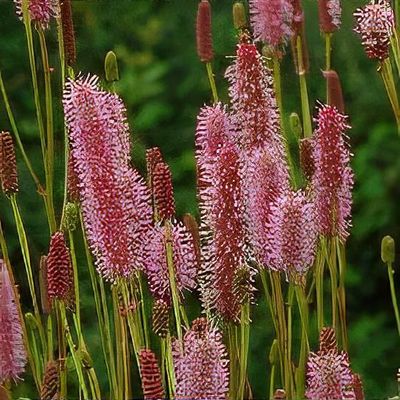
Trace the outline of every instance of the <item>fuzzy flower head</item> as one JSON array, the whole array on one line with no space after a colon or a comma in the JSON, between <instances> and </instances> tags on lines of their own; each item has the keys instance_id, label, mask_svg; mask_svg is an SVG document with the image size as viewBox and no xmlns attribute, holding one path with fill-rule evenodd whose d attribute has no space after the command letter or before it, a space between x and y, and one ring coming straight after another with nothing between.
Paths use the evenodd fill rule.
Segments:
<instances>
[{"instance_id":1,"label":"fuzzy flower head","mask_svg":"<svg viewBox=\"0 0 400 400\"><path fill-rule=\"evenodd\" d=\"M0 385L10 379L15 380L19 379L21 375L24 371L27 360L27 354L24 346L22 326L18 309L17 302L7 268L3 260L0 260Z\"/></svg>"},{"instance_id":2,"label":"fuzzy flower head","mask_svg":"<svg viewBox=\"0 0 400 400\"><path fill-rule=\"evenodd\" d=\"M317 124L317 128L314 134L314 143L313 156L315 171L313 175L312 184L314 192L318 227L318 233L329 236L338 236L343 243L348 236L351 223L351 191L353 187L353 173L350 166L350 152L345 133L349 127L347 123L347 117L339 112L336 107L327 105L321 105L318 111L318 115L316 119Z\"/></svg>"},{"instance_id":3,"label":"fuzzy flower head","mask_svg":"<svg viewBox=\"0 0 400 400\"><path fill-rule=\"evenodd\" d=\"M301 191L296 192L288 192L279 197L271 206L271 215L266 234L268 238L268 246L270 253L270 263L268 266L273 269L285 271L288 275L294 277L298 275L304 274L313 263L314 259L317 235L315 224L315 215L314 206Z\"/></svg>"},{"instance_id":4,"label":"fuzzy flower head","mask_svg":"<svg viewBox=\"0 0 400 400\"><path fill-rule=\"evenodd\" d=\"M235 141L241 149L252 149L258 147L271 147L276 148L279 153L283 155L283 148L282 139L280 135L280 119L274 92L271 71L265 67L262 58L255 45L250 43L240 43L237 48L237 56L234 62L227 70L225 75L229 82L229 93L232 105L232 123L234 126L234 133Z\"/></svg>"},{"instance_id":5,"label":"fuzzy flower head","mask_svg":"<svg viewBox=\"0 0 400 400\"><path fill-rule=\"evenodd\" d=\"M293 34L292 28L293 12L293 6L289 0L250 0L250 10L251 24L253 28L254 36L256 40L263 41L273 48L277 48L279 45L287 43Z\"/></svg>"},{"instance_id":6,"label":"fuzzy flower head","mask_svg":"<svg viewBox=\"0 0 400 400\"><path fill-rule=\"evenodd\" d=\"M28 10L31 21L38 25L43 29L48 29L50 24L51 19L58 17L59 13L59 0L30 0L28 3ZM16 13L21 20L23 16L23 0L14 0L16 8Z\"/></svg>"},{"instance_id":7,"label":"fuzzy flower head","mask_svg":"<svg viewBox=\"0 0 400 400\"><path fill-rule=\"evenodd\" d=\"M336 342L335 333L332 328L323 328L320 335L320 350L315 353L310 351L307 363L306 380L306 398L312 400L332 400L347 399L356 400L356 395L354 389L354 380L349 361L348 354L343 351L338 351Z\"/></svg>"},{"instance_id":8,"label":"fuzzy flower head","mask_svg":"<svg viewBox=\"0 0 400 400\"><path fill-rule=\"evenodd\" d=\"M229 363L225 346L223 345L221 333L215 328L210 327L209 324L205 318L200 318L193 321L191 329L186 332L182 341L175 340L173 344L173 353L176 381L176 399L220 400L227 399L229 387Z\"/></svg>"},{"instance_id":9,"label":"fuzzy flower head","mask_svg":"<svg viewBox=\"0 0 400 400\"><path fill-rule=\"evenodd\" d=\"M386 0L371 0L371 2L365 6L356 10L354 16L356 19L356 24L354 31L360 35L362 44L368 57L372 59L385 60L389 55L389 51L390 39L395 28L395 24L394 13L389 2Z\"/></svg>"},{"instance_id":10,"label":"fuzzy flower head","mask_svg":"<svg viewBox=\"0 0 400 400\"><path fill-rule=\"evenodd\" d=\"M79 189L86 233L98 270L103 277L111 281L120 276L127 277L143 265L143 239L152 221L152 213L150 203L150 194L142 178L131 166L129 132L126 120L126 111L122 101L117 95L106 92L99 88L97 76L88 76L68 81L64 92L63 105L72 148L71 152L75 163L74 168L79 180Z\"/></svg>"},{"instance_id":11,"label":"fuzzy flower head","mask_svg":"<svg viewBox=\"0 0 400 400\"><path fill-rule=\"evenodd\" d=\"M340 27L341 23L341 19L342 9L341 5L340 0L318 0L319 12L319 16L320 28L322 32L327 33L331 33L335 31Z\"/></svg>"},{"instance_id":12,"label":"fuzzy flower head","mask_svg":"<svg viewBox=\"0 0 400 400\"><path fill-rule=\"evenodd\" d=\"M190 290L196 287L196 277L197 271L196 256L192 237L185 227L180 222L172 225L161 226L157 225L148 232L146 250L146 255L144 261L144 270L148 277L150 289L154 297L169 302L171 298L166 249L167 242L172 243L173 257L177 286L181 294L185 289Z\"/></svg>"}]
</instances>

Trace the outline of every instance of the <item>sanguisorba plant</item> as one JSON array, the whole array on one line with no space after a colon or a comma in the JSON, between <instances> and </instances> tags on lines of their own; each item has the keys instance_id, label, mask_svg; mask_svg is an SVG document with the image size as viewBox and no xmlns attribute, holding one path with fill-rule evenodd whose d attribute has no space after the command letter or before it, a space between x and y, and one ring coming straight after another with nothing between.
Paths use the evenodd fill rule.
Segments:
<instances>
[{"instance_id":1,"label":"sanguisorba plant","mask_svg":"<svg viewBox=\"0 0 400 400\"><path fill-rule=\"evenodd\" d=\"M262 288L276 337L270 345L270 366L259 375L270 384L266 399L364 399L361 378L351 368L348 352L345 285L346 267L345 244L351 229L351 194L354 178L350 163L349 128L338 74L332 70L332 37L341 24L340 0L318 0L320 26L325 42L326 99L319 99L315 111L311 110L307 85L309 59L301 0L249 0L248 8L239 0L233 6L233 22L237 35L236 54L225 74L229 87L229 104L220 103L212 65L214 57L210 1L199 1L196 27L198 56L206 67L213 99L199 110L194 140L200 222L188 213L180 220L176 214L171 172L158 147L146 151L147 177L143 178L132 163L127 111L116 89L119 76L116 54L109 52L105 59L105 83L97 76L74 70L76 55L71 0L19 0L14 2L26 35L39 142L42 151L45 182L40 181L25 150L1 74L0 87L11 130L0 133L0 182L13 212L34 311L23 314L4 232L0 228L0 395L7 397L27 371L32 377L40 399L129 399L140 395L131 383L138 370L144 399L252 399L251 383L247 371L252 325L265 321L252 321L257 286ZM399 109L390 58L399 66L399 48L394 12L386 0L375 0L355 12L356 27L369 58L377 59L397 119ZM19 186L14 142L43 199L49 228L49 251L38 260L32 260L28 238L18 203ZM46 38L48 29L57 29L65 126L64 149L65 180L62 210L55 210L53 194L55 155L52 90L57 84L49 68ZM103 355L93 363L81 318L80 279L75 244L78 239L84 245ZM289 43L298 77L301 102L298 113L283 108L280 66ZM394 241L387 236L382 243L382 259L387 265L398 327L400 322L393 279ZM185 291L197 290L204 314L190 323L185 310ZM102 391L94 365L104 360L108 387ZM39 42L42 76L38 76L36 48ZM310 339L319 335L319 348L312 352Z\"/></svg>"}]
</instances>

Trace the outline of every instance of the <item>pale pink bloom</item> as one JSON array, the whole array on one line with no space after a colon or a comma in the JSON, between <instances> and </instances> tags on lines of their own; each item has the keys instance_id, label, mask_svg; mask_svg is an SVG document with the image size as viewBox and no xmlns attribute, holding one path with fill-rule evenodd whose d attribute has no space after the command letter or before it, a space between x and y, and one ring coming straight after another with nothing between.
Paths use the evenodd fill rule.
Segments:
<instances>
[{"instance_id":1,"label":"pale pink bloom","mask_svg":"<svg viewBox=\"0 0 400 400\"><path fill-rule=\"evenodd\" d=\"M221 400L228 398L229 382L229 363L225 346L224 346L221 333L215 328L210 327L209 324L205 318L200 318L193 321L191 329L186 332L182 341L176 340L173 343L173 356L176 381L176 399Z\"/></svg>"},{"instance_id":2,"label":"pale pink bloom","mask_svg":"<svg viewBox=\"0 0 400 400\"><path fill-rule=\"evenodd\" d=\"M35 23L43 29L49 28L50 22L52 18L58 17L59 13L59 0L29 0L28 6L29 16L31 21ZM21 19L23 15L22 8L22 0L14 0L17 14Z\"/></svg>"},{"instance_id":3,"label":"pale pink bloom","mask_svg":"<svg viewBox=\"0 0 400 400\"><path fill-rule=\"evenodd\" d=\"M317 236L315 221L315 211L313 203L300 191L296 192L289 192L282 195L271 205L271 214L266 232L267 240L267 248L270 258L268 266L273 269L285 271L289 275L304 274L313 263L315 255Z\"/></svg>"},{"instance_id":4,"label":"pale pink bloom","mask_svg":"<svg viewBox=\"0 0 400 400\"><path fill-rule=\"evenodd\" d=\"M143 265L143 239L152 222L152 213L150 203L150 193L139 173L131 167L129 130L126 120L126 110L119 96L101 90L98 85L98 76L86 76L67 82L63 100L66 121L71 142L71 150L75 163L74 168L78 176L81 203L86 234L99 272L108 281L120 276L127 277Z\"/></svg>"},{"instance_id":5,"label":"pale pink bloom","mask_svg":"<svg viewBox=\"0 0 400 400\"><path fill-rule=\"evenodd\" d=\"M255 39L265 42L272 47L275 48L282 44L286 44L293 34L292 26L293 18L293 6L289 0L250 0L250 17Z\"/></svg>"},{"instance_id":6,"label":"pale pink bloom","mask_svg":"<svg viewBox=\"0 0 400 400\"><path fill-rule=\"evenodd\" d=\"M353 174L350 164L350 151L348 143L348 139L345 133L349 126L347 123L347 117L339 112L334 106L325 105L321 105L318 111L318 115L316 119L317 124L317 128L314 134L314 144L313 155L315 171L312 180L312 184L314 192L318 226L318 233L330 236L338 236L343 243L349 235L349 229L351 225L351 204L352 200L351 191L353 187Z\"/></svg>"},{"instance_id":7,"label":"pale pink bloom","mask_svg":"<svg viewBox=\"0 0 400 400\"><path fill-rule=\"evenodd\" d=\"M167 240L171 240L173 252L174 271L177 287L182 295L185 290L190 290L196 287L197 263L193 240L191 235L182 223L178 222L170 227L157 225L151 229L145 239L146 245L144 261L144 270L148 278L150 290L155 298L170 302L171 297L167 259L166 246ZM168 237L168 229L170 229L171 238Z\"/></svg>"},{"instance_id":8,"label":"pale pink bloom","mask_svg":"<svg viewBox=\"0 0 400 400\"><path fill-rule=\"evenodd\" d=\"M234 133L235 141L241 149L249 150L259 147L265 147L274 148L274 151L283 156L284 152L284 148L280 131L280 119L275 97L271 72L264 64L262 58L254 44L246 43L240 43L237 48L237 56L234 62L227 70L225 75L229 82L229 93L232 105L232 123L234 126Z\"/></svg>"},{"instance_id":9,"label":"pale pink bloom","mask_svg":"<svg viewBox=\"0 0 400 400\"><path fill-rule=\"evenodd\" d=\"M360 35L362 44L368 57L374 59L383 60L389 57L389 51L390 39L395 28L395 22L394 13L389 2L385 0L371 0L370 3L363 7L356 10L354 16L356 19L356 24L354 31Z\"/></svg>"},{"instance_id":10,"label":"pale pink bloom","mask_svg":"<svg viewBox=\"0 0 400 400\"><path fill-rule=\"evenodd\" d=\"M7 268L3 260L0 260L0 385L9 379L18 380L24 371L27 360L27 356L23 339L23 331L18 308L17 301L8 272Z\"/></svg>"}]
</instances>

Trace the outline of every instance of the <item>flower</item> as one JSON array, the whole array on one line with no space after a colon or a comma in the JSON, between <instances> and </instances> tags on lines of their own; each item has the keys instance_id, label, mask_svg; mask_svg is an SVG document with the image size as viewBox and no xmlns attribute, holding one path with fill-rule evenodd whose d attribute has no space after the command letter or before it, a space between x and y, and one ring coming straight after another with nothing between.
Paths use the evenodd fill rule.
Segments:
<instances>
[{"instance_id":1,"label":"flower","mask_svg":"<svg viewBox=\"0 0 400 400\"><path fill-rule=\"evenodd\" d=\"M229 363L225 347L222 341L222 334L215 328L210 327L205 318L199 318L192 322L191 329L187 331L182 341L176 339L173 343L173 356L176 380L176 399L197 399L218 400L227 399L229 386Z\"/></svg>"},{"instance_id":2,"label":"flower","mask_svg":"<svg viewBox=\"0 0 400 400\"><path fill-rule=\"evenodd\" d=\"M175 216L175 204L174 195L171 172L169 166L163 162L158 162L154 168L153 173L151 180L154 200L158 216L160 220L171 219Z\"/></svg>"},{"instance_id":3,"label":"flower","mask_svg":"<svg viewBox=\"0 0 400 400\"><path fill-rule=\"evenodd\" d=\"M314 204L300 191L295 192L289 192L282 195L271 205L271 214L266 231L267 239L267 248L270 253L270 258L268 266L273 269L286 271L290 275L304 274L314 261L317 236L315 221L315 217Z\"/></svg>"},{"instance_id":4,"label":"flower","mask_svg":"<svg viewBox=\"0 0 400 400\"><path fill-rule=\"evenodd\" d=\"M35 23L43 29L47 29L50 24L51 18L56 18L59 14L59 4L58 0L30 0L28 3L29 18L30 16L31 21ZM22 0L14 0L16 8L16 14L21 20L23 16L22 5Z\"/></svg>"},{"instance_id":5,"label":"flower","mask_svg":"<svg viewBox=\"0 0 400 400\"><path fill-rule=\"evenodd\" d=\"M244 43L240 43L237 48L237 56L235 61L227 70L225 75L229 82L229 93L232 105L232 113L231 120L234 127L233 133L235 141L239 147L246 150L258 147L267 147L276 149L277 153L282 155L283 159L284 149L280 132L280 119L274 92L271 71L264 66L262 58L254 44Z\"/></svg>"},{"instance_id":6,"label":"flower","mask_svg":"<svg viewBox=\"0 0 400 400\"><path fill-rule=\"evenodd\" d=\"M22 325L17 303L18 300L15 295L7 268L4 261L0 259L0 385L9 379L18 380L24 371L27 360L27 355L24 345Z\"/></svg>"},{"instance_id":7,"label":"flower","mask_svg":"<svg viewBox=\"0 0 400 400\"><path fill-rule=\"evenodd\" d=\"M142 349L139 353L139 361L141 377L143 393L145 400L161 400L165 398L164 390L162 384L160 371L155 354L151 350L147 349Z\"/></svg>"},{"instance_id":8,"label":"flower","mask_svg":"<svg viewBox=\"0 0 400 400\"><path fill-rule=\"evenodd\" d=\"M390 39L393 33L394 27L394 14L389 2L385 0L371 0L371 2L365 6L357 9L354 13L354 17L356 18L356 24L354 31L361 36L361 42L368 57L372 59L385 60L389 55L389 51Z\"/></svg>"},{"instance_id":9,"label":"flower","mask_svg":"<svg viewBox=\"0 0 400 400\"><path fill-rule=\"evenodd\" d=\"M342 10L340 0L318 0L320 28L322 32L327 33L332 33L340 27L341 23L341 18Z\"/></svg>"},{"instance_id":10,"label":"flower","mask_svg":"<svg viewBox=\"0 0 400 400\"><path fill-rule=\"evenodd\" d=\"M52 360L47 362L44 375L42 386L41 385L40 398L42 400L50 400L57 399L59 395L59 379L60 381L59 372L59 367L58 362Z\"/></svg>"},{"instance_id":11,"label":"flower","mask_svg":"<svg viewBox=\"0 0 400 400\"><path fill-rule=\"evenodd\" d=\"M293 20L293 6L289 0L250 0L250 17L255 39L266 42L269 45L274 48L278 47L281 44L285 44L293 34L292 27L291 25Z\"/></svg>"},{"instance_id":12,"label":"flower","mask_svg":"<svg viewBox=\"0 0 400 400\"><path fill-rule=\"evenodd\" d=\"M350 153L345 132L349 127L347 124L347 117L339 112L336 107L322 104L319 108L316 120L317 124L317 128L314 134L314 142L313 155L315 171L313 175L312 182L315 200L318 229L319 234L331 236L338 236L343 243L348 236L351 223L351 191L353 187L353 173L350 166Z\"/></svg>"},{"instance_id":13,"label":"flower","mask_svg":"<svg viewBox=\"0 0 400 400\"><path fill-rule=\"evenodd\" d=\"M213 58L212 32L211 21L211 9L210 4L208 0L201 0L198 5L198 8L196 24L196 30L197 52L199 57L202 62L210 62Z\"/></svg>"},{"instance_id":14,"label":"flower","mask_svg":"<svg viewBox=\"0 0 400 400\"><path fill-rule=\"evenodd\" d=\"M155 298L170 302L171 297L170 288L169 274L166 249L167 241L171 241L172 245L175 276L177 287L182 294L184 289L189 290L195 288L197 271L196 264L196 256L192 237L182 223L176 223L172 225L169 224L165 226L156 225L148 233L146 240L146 252L144 260L144 269L149 281L150 290Z\"/></svg>"},{"instance_id":15,"label":"flower","mask_svg":"<svg viewBox=\"0 0 400 400\"><path fill-rule=\"evenodd\" d=\"M121 276L127 277L143 265L143 239L152 222L152 212L150 204L150 193L139 173L131 167L129 131L126 119L126 110L119 96L101 90L98 85L98 76L88 76L67 81L63 101L65 116L71 143L71 153L75 161L74 168L79 179L79 189L85 230L99 273L106 279L112 281Z\"/></svg>"},{"instance_id":16,"label":"flower","mask_svg":"<svg viewBox=\"0 0 400 400\"><path fill-rule=\"evenodd\" d=\"M14 146L12 137L9 132L0 132L0 179L3 192L7 195L11 195L18 192L19 188L17 166Z\"/></svg>"}]
</instances>

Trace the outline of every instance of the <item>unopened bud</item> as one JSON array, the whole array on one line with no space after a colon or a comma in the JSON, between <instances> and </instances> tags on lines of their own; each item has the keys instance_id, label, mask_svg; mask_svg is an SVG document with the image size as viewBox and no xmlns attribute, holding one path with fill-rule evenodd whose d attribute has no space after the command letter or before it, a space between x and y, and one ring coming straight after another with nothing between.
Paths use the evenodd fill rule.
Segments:
<instances>
[{"instance_id":1,"label":"unopened bud","mask_svg":"<svg viewBox=\"0 0 400 400\"><path fill-rule=\"evenodd\" d=\"M118 81L119 79L119 74L117 58L114 52L113 51L109 51L106 56L105 59L105 76L107 81L110 82Z\"/></svg>"},{"instance_id":2,"label":"unopened bud","mask_svg":"<svg viewBox=\"0 0 400 400\"><path fill-rule=\"evenodd\" d=\"M78 209L75 203L68 202L65 207L64 214L63 223L63 227L64 229L69 231L73 231L76 229L78 222L79 217L78 216Z\"/></svg>"},{"instance_id":3,"label":"unopened bud","mask_svg":"<svg viewBox=\"0 0 400 400\"><path fill-rule=\"evenodd\" d=\"M344 103L342 89L340 79L337 73L332 70L327 71L322 71L323 75L327 81L328 104L333 106L337 108L340 113L344 113Z\"/></svg>"},{"instance_id":4,"label":"unopened bud","mask_svg":"<svg viewBox=\"0 0 400 400\"><path fill-rule=\"evenodd\" d=\"M247 27L246 11L245 10L244 4L241 2L235 2L233 6L233 21L235 29L240 30L238 29L243 29Z\"/></svg>"},{"instance_id":5,"label":"unopened bud","mask_svg":"<svg viewBox=\"0 0 400 400\"><path fill-rule=\"evenodd\" d=\"M211 25L211 8L210 4L208 0L203 0L199 2L196 25L197 52L199 57L202 62L210 62L213 58L212 34Z\"/></svg>"},{"instance_id":6,"label":"unopened bud","mask_svg":"<svg viewBox=\"0 0 400 400\"><path fill-rule=\"evenodd\" d=\"M381 258L384 263L389 264L393 263L395 259L395 243L394 239L390 236L386 236L382 239L381 246Z\"/></svg>"},{"instance_id":7,"label":"unopened bud","mask_svg":"<svg viewBox=\"0 0 400 400\"><path fill-rule=\"evenodd\" d=\"M299 115L296 113L292 113L289 118L290 126L292 132L297 139L299 139L302 135L302 126Z\"/></svg>"}]
</instances>

